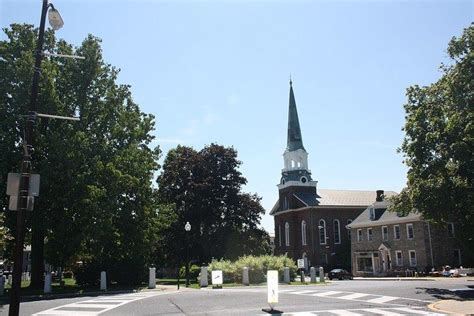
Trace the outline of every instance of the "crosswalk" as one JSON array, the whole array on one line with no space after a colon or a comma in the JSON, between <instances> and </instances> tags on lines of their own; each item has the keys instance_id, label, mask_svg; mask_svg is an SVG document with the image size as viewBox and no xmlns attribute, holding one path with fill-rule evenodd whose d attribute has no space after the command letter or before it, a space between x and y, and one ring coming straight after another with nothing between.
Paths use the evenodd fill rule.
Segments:
<instances>
[{"instance_id":1,"label":"crosswalk","mask_svg":"<svg viewBox=\"0 0 474 316\"><path fill-rule=\"evenodd\" d=\"M340 309L312 311L283 313L284 315L293 316L332 316L336 315L353 316L369 316L378 315L389 316L410 315L441 316L446 314L443 314L427 311L414 307L395 307L391 308L365 308L345 310Z\"/></svg>"},{"instance_id":2,"label":"crosswalk","mask_svg":"<svg viewBox=\"0 0 474 316\"><path fill-rule=\"evenodd\" d=\"M395 306L406 306L407 301L414 302L418 302L424 304L428 303L432 303L432 301L423 300L417 299L383 295L372 294L355 292L339 291L304 290L284 289L279 292L283 294L302 295L316 297L336 299L343 300L355 301L374 304L388 305Z\"/></svg>"},{"instance_id":3,"label":"crosswalk","mask_svg":"<svg viewBox=\"0 0 474 316\"><path fill-rule=\"evenodd\" d=\"M144 299L161 294L161 292L153 291L148 292L142 292L127 294L112 295L108 296L103 296L88 300L73 303L60 306L33 314L33 316L62 316L66 315L71 316L93 316L98 315L116 308L128 303Z\"/></svg>"}]
</instances>

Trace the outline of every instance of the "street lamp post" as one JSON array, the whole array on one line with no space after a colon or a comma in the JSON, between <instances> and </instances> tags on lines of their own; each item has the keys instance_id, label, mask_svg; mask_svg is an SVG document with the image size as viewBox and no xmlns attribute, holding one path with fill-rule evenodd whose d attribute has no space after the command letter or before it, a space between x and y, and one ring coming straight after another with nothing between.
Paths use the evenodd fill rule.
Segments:
<instances>
[{"instance_id":1,"label":"street lamp post","mask_svg":"<svg viewBox=\"0 0 474 316\"><path fill-rule=\"evenodd\" d=\"M191 224L188 222L187 221L185 225L186 237L186 259L185 264L186 286L187 288L189 285L189 241L188 234L191 230Z\"/></svg>"},{"instance_id":2,"label":"street lamp post","mask_svg":"<svg viewBox=\"0 0 474 316\"><path fill-rule=\"evenodd\" d=\"M25 212L33 201L29 194L31 167L31 157L33 150L33 133L37 115L37 104L38 88L41 70L41 61L42 63L46 14L49 8L49 22L54 30L57 30L63 26L63 21L59 13L52 4L48 4L48 0L43 0L38 38L35 54L35 63L31 91L30 101L25 129L24 146L24 152L21 166L20 189L18 203L16 230L16 236L14 254L14 261L12 287L10 295L9 316L15 316L19 315L20 294L23 259L23 252L25 229Z\"/></svg>"}]
</instances>

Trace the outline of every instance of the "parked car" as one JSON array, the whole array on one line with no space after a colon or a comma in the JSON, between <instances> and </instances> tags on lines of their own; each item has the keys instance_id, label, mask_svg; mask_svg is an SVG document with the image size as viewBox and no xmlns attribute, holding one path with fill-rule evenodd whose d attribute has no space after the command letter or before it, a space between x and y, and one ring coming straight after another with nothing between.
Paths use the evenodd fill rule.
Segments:
<instances>
[{"instance_id":1,"label":"parked car","mask_svg":"<svg viewBox=\"0 0 474 316\"><path fill-rule=\"evenodd\" d=\"M347 279L353 280L353 275L349 272L343 269L332 269L328 274L328 276L329 280L336 279L342 280Z\"/></svg>"}]
</instances>

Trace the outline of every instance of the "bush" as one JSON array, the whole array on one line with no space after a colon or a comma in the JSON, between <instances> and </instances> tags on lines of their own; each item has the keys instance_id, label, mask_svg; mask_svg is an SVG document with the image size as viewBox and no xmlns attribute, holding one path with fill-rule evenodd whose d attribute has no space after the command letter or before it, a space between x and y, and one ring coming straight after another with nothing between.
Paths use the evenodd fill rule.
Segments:
<instances>
[{"instance_id":1,"label":"bush","mask_svg":"<svg viewBox=\"0 0 474 316\"><path fill-rule=\"evenodd\" d=\"M225 259L217 260L213 260L208 267L209 271L218 270L223 270L224 283L234 282L238 283L242 283L242 272L244 267L249 267L249 279L250 283L256 284L264 282L266 279L266 274L268 270L278 270L281 280L283 276L284 267L290 267L290 275L291 279L294 279L297 273L297 267L295 263L292 259L285 256L272 256L267 255L263 256L244 256L239 258L234 262Z\"/></svg>"},{"instance_id":2,"label":"bush","mask_svg":"<svg viewBox=\"0 0 474 316\"><path fill-rule=\"evenodd\" d=\"M189 269L189 277L192 281L192 279L197 279L198 276L201 270L201 267L196 265L191 265ZM184 278L183 279L186 277L185 270L185 266L182 266L180 269L180 278Z\"/></svg>"}]
</instances>

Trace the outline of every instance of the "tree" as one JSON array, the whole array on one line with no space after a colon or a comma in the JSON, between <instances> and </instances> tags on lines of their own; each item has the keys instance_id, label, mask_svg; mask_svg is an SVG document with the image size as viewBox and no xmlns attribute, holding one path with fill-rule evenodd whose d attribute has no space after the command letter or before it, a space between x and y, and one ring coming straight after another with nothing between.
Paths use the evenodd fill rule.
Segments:
<instances>
[{"instance_id":1,"label":"tree","mask_svg":"<svg viewBox=\"0 0 474 316\"><path fill-rule=\"evenodd\" d=\"M63 40L57 41L52 30L45 33L45 50L50 52L86 56L85 61L51 57L43 60L39 91L38 106L40 112L68 116L80 115L80 122L72 123L58 120L42 119L37 124L35 135L35 152L33 156L33 170L41 174L41 195L35 202L35 210L28 215L28 225L31 229L32 259L32 287L40 287L44 260L57 267L69 266L81 260L85 269L107 269L110 278L123 283L134 283L140 278L144 268L153 259L148 253L156 238L155 225L157 216L155 195L152 185L153 173L158 170L159 148L150 148L155 117L141 112L131 95L130 86L116 84L119 70L104 62L100 46L100 40L90 34L77 49ZM5 180L7 172L17 170L20 161L22 133L33 66L33 55L37 30L30 25L14 25L4 30L8 39L0 42L0 147L4 154L0 159L1 176ZM0 207L7 206L7 199L2 199ZM1 181L0 190L5 185L5 181ZM15 226L10 222L9 226L12 230ZM10 220L15 214L8 213Z\"/></svg>"},{"instance_id":2,"label":"tree","mask_svg":"<svg viewBox=\"0 0 474 316\"><path fill-rule=\"evenodd\" d=\"M179 146L168 153L163 165L163 171L158 180L160 202L174 205L171 211L175 216L163 233L169 247L164 251L168 262L173 263L182 260L188 246L192 258L201 262L210 262L211 259L224 257L232 259L244 254L260 254L269 252L268 237L266 232L258 227L264 210L257 195L242 193L241 188L247 182L238 169L241 163L237 159L237 152L232 148L227 148L212 143L198 152L189 147ZM184 225L188 220L192 226L191 232L185 234ZM169 221L169 213L158 212L161 219Z\"/></svg>"},{"instance_id":3,"label":"tree","mask_svg":"<svg viewBox=\"0 0 474 316\"><path fill-rule=\"evenodd\" d=\"M443 225L447 222L453 222L461 229L457 229L459 239L470 252L466 257L474 258L474 245L473 241L474 229L474 85L474 24L471 24L460 37L451 39L448 48L448 54L452 61L450 65L441 65L443 75L437 82L425 87L413 86L407 89L407 102L404 107L406 112L405 137L401 147L408 169L408 179L407 186L393 201L392 209L406 213L416 210L422 213L424 218L438 224Z\"/></svg>"}]
</instances>

